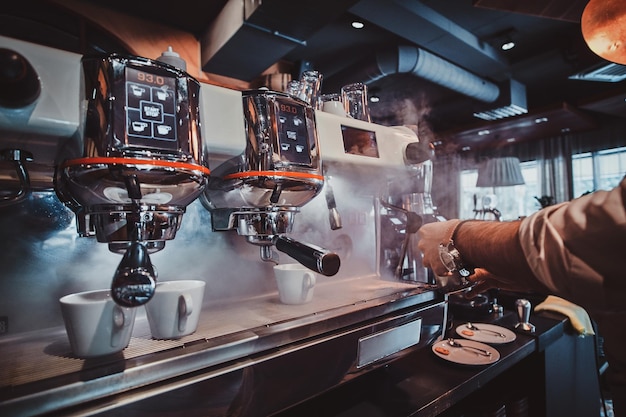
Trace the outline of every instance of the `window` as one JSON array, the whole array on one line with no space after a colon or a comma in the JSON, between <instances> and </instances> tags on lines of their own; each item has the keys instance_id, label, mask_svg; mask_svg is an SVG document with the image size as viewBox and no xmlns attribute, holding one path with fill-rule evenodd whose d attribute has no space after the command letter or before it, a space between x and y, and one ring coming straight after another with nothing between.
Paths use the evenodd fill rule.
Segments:
<instances>
[{"instance_id":1,"label":"window","mask_svg":"<svg viewBox=\"0 0 626 417\"><path fill-rule=\"evenodd\" d=\"M493 213L494 209L501 213L500 219L504 221L530 215L542 207L534 197L541 197L541 161L529 161L521 163L522 174L525 181L525 185L506 187L484 188L476 187L477 169L465 170L461 172L460 218L469 219L473 218L489 220L496 219ZM618 185L626 173L626 146L598 151L581 153L572 155L573 194L575 198L587 193L599 190L609 190Z\"/></svg>"},{"instance_id":2,"label":"window","mask_svg":"<svg viewBox=\"0 0 626 417\"><path fill-rule=\"evenodd\" d=\"M578 197L586 193L598 190L609 190L617 185L626 173L626 147L621 147L601 151L576 154L572 156L573 184L573 193L574 197Z\"/></svg>"},{"instance_id":3,"label":"window","mask_svg":"<svg viewBox=\"0 0 626 417\"><path fill-rule=\"evenodd\" d=\"M537 161L521 162L521 168L525 183L524 185L504 187L476 187L478 173L476 169L465 170L461 172L460 218L465 219L477 218L476 219L494 220L496 211L500 213L500 219L504 221L517 219L523 216L527 216L538 210L540 206L534 196L540 196L541 189L540 184L540 173Z\"/></svg>"}]
</instances>

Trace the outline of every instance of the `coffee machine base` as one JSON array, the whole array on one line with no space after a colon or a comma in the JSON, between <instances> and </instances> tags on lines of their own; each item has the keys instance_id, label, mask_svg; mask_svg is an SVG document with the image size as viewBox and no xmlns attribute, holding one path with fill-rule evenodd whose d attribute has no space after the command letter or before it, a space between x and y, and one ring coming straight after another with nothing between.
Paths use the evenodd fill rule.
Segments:
<instances>
[{"instance_id":1,"label":"coffee machine base","mask_svg":"<svg viewBox=\"0 0 626 417\"><path fill-rule=\"evenodd\" d=\"M67 415L115 415L140 416L178 407L188 415L241 415L266 416L296 404L312 396L357 377L414 350L429 345L442 334L446 320L447 304L438 292L411 284L388 282L374 276L355 278L338 283L330 279L316 287L316 297L311 303L293 306L281 304L275 291L242 303L224 301L204 306L199 328L194 334L175 340L155 340L151 338L147 320L138 313L130 345L120 354L83 360L72 356L66 336L61 329L23 337L18 341L3 341L0 345L2 368L29 370L1 377L0 415L40 415L57 412Z\"/></svg>"}]
</instances>

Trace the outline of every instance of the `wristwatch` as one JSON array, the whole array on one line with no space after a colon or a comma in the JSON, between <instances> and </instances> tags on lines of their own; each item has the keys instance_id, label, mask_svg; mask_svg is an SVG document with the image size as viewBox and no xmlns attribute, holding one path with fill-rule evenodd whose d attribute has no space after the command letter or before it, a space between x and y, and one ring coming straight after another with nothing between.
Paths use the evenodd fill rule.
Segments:
<instances>
[{"instance_id":1,"label":"wristwatch","mask_svg":"<svg viewBox=\"0 0 626 417\"><path fill-rule=\"evenodd\" d=\"M471 267L465 264L462 259L460 253L454 244L454 236L459 227L464 222L460 221L453 226L449 235L450 236L447 242L440 243L439 248L439 256L442 263L450 273L457 271L463 277L468 277L474 273L474 268Z\"/></svg>"}]
</instances>

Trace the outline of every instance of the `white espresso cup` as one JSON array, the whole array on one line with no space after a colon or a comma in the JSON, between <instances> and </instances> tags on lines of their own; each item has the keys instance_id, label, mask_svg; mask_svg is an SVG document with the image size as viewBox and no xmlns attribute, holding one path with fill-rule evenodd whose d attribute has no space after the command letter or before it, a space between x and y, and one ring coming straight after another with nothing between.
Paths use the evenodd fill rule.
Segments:
<instances>
[{"instance_id":1,"label":"white espresso cup","mask_svg":"<svg viewBox=\"0 0 626 417\"><path fill-rule=\"evenodd\" d=\"M96 290L66 295L59 300L71 348L76 356L84 358L106 355L121 351L128 346L135 320L136 309L117 305L111 297L110 290Z\"/></svg>"},{"instance_id":2,"label":"white espresso cup","mask_svg":"<svg viewBox=\"0 0 626 417\"><path fill-rule=\"evenodd\" d=\"M279 293L280 301L285 304L303 304L311 301L314 293L314 288L316 281L316 277L314 273L306 267L300 264L284 264L274 266L274 271Z\"/></svg>"},{"instance_id":3,"label":"white espresso cup","mask_svg":"<svg viewBox=\"0 0 626 417\"><path fill-rule=\"evenodd\" d=\"M200 280L182 280L178 281L166 281L157 283L154 296L145 306L152 337L156 339L176 339L194 333L197 328L202 307L205 287L205 282Z\"/></svg>"},{"instance_id":4,"label":"white espresso cup","mask_svg":"<svg viewBox=\"0 0 626 417\"><path fill-rule=\"evenodd\" d=\"M341 95L337 93L331 93L329 94L325 94L320 97L322 104L322 111L326 112L341 116L346 117L346 113L343 104L341 100Z\"/></svg>"}]
</instances>

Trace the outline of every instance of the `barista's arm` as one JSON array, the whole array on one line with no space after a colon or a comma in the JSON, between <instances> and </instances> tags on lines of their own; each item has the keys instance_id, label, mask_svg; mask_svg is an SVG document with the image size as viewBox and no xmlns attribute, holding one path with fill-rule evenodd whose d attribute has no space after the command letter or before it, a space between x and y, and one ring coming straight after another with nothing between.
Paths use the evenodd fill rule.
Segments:
<instances>
[{"instance_id":1,"label":"barista's arm","mask_svg":"<svg viewBox=\"0 0 626 417\"><path fill-rule=\"evenodd\" d=\"M462 222L456 229L453 240L465 264L477 268L475 274L469 277L470 281L480 283L476 290L496 287L524 291L533 290L546 291L545 287L535 278L529 266L521 247L518 234L520 221L504 222L472 220ZM423 253L423 261L425 266L431 268L436 275L446 275L448 272L441 262L438 253L438 246L449 238L449 232L459 220L451 220L444 222L429 223L422 226L418 232L420 237L418 247Z\"/></svg>"}]
</instances>

